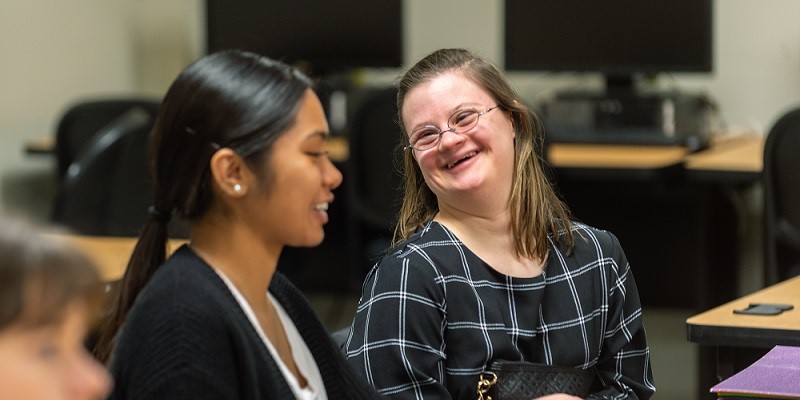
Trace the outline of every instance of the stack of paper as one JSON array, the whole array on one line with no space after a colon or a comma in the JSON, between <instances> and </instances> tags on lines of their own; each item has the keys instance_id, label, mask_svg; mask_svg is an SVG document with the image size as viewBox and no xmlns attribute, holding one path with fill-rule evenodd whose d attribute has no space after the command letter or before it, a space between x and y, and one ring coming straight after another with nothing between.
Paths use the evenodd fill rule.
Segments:
<instances>
[{"instance_id":1,"label":"stack of paper","mask_svg":"<svg viewBox=\"0 0 800 400\"><path fill-rule=\"evenodd\" d=\"M776 346L764 356L743 370L714 386L710 391L721 397L754 397L770 399L800 399L800 347L788 346Z\"/></svg>"}]
</instances>

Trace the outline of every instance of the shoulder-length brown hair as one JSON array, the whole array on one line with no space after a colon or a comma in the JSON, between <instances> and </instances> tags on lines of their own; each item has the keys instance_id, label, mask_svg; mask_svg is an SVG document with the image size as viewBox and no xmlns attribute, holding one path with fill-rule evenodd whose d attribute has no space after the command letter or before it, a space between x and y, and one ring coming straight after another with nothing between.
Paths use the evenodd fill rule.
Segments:
<instances>
[{"instance_id":1,"label":"shoulder-length brown hair","mask_svg":"<svg viewBox=\"0 0 800 400\"><path fill-rule=\"evenodd\" d=\"M7 216L0 216L0 331L13 325L31 327L43 326L60 320L69 305L80 301L86 305L91 324L98 317L105 300L105 287L94 265L85 254L54 237L41 235L36 227L25 221Z\"/></svg>"},{"instance_id":2,"label":"shoulder-length brown hair","mask_svg":"<svg viewBox=\"0 0 800 400\"><path fill-rule=\"evenodd\" d=\"M570 251L574 245L568 208L557 196L543 170L541 156L536 149L542 148L543 130L541 121L524 103L497 66L465 49L441 49L427 55L403 73L398 82L397 108L399 124L404 131L403 108L405 97L415 87L445 73L455 71L462 73L493 97L500 107L511 115L513 127L515 131L515 169L510 197L511 225L514 235L517 254L521 256L543 258L547 253L547 235ZM394 236L395 244L407 238L436 216L438 209L437 198L425 182L418 164L409 150L403 153L403 166L405 178L405 192ZM406 132L403 141L407 143L408 137Z\"/></svg>"}]
</instances>

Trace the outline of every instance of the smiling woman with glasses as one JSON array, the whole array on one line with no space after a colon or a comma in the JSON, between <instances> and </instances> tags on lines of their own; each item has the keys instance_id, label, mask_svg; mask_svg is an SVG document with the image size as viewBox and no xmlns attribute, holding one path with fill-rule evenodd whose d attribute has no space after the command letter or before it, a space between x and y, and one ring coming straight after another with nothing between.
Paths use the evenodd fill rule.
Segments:
<instances>
[{"instance_id":1,"label":"smiling woman with glasses","mask_svg":"<svg viewBox=\"0 0 800 400\"><path fill-rule=\"evenodd\" d=\"M655 392L637 288L624 252L614 234L573 221L546 177L537 151L544 136L539 119L526 107L498 67L464 49L443 49L428 55L402 74L398 84L398 119L404 132L404 196L396 227L393 246L367 276L360 301L345 348L348 359L387 399L475 399L478 382L495 362L524 362L564 368L578 376L588 370L594 382L591 391L577 393L560 387L547 399L609 398L622 399L649 399ZM546 393L525 393L525 398L535 398Z\"/></svg>"},{"instance_id":2,"label":"smiling woman with glasses","mask_svg":"<svg viewBox=\"0 0 800 400\"><path fill-rule=\"evenodd\" d=\"M449 129L441 130L435 126L427 125L415 128L409 139L410 144L404 147L404 150L413 149L419 151L425 151L438 145L442 135L446 132L452 132L458 134L467 133L477 125L480 117L481 116L499 107L495 106L482 111L474 109L464 109L456 111L448 120L447 125Z\"/></svg>"}]
</instances>

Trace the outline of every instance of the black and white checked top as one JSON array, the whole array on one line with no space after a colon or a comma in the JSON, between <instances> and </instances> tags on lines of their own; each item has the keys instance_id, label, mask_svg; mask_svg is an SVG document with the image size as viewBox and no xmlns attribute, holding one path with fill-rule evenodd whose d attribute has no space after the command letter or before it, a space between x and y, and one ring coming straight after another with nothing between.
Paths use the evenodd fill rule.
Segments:
<instances>
[{"instance_id":1,"label":"black and white checked top","mask_svg":"<svg viewBox=\"0 0 800 400\"><path fill-rule=\"evenodd\" d=\"M624 253L613 234L578 223L574 224L575 250L567 257L551 240L547 263L542 275L532 278L517 278L504 275L491 268L468 249L442 224L430 222L410 239L394 248L368 274L345 348L348 360L381 393L392 399L475 399L478 376L493 360L520 360L588 369L596 367L601 387L589 398L648 399L655 392L637 288Z\"/></svg>"}]
</instances>

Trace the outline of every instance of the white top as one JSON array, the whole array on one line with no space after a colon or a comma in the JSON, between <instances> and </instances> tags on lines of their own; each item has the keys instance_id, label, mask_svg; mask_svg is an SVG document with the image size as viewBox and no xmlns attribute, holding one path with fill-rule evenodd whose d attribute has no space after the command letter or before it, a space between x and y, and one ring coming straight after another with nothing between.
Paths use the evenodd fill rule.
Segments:
<instances>
[{"instance_id":1,"label":"white top","mask_svg":"<svg viewBox=\"0 0 800 400\"><path fill-rule=\"evenodd\" d=\"M320 372L308 347L291 319L277 300L269 292L265 293L274 306L283 326L291 348L292 356L299 371L306 379L307 387L300 387L299 382L284 363L276 349L265 335L251 307L243 295L221 271L214 269L229 289L276 362L295 396L299 400L327 400L327 396Z\"/></svg>"}]
</instances>

